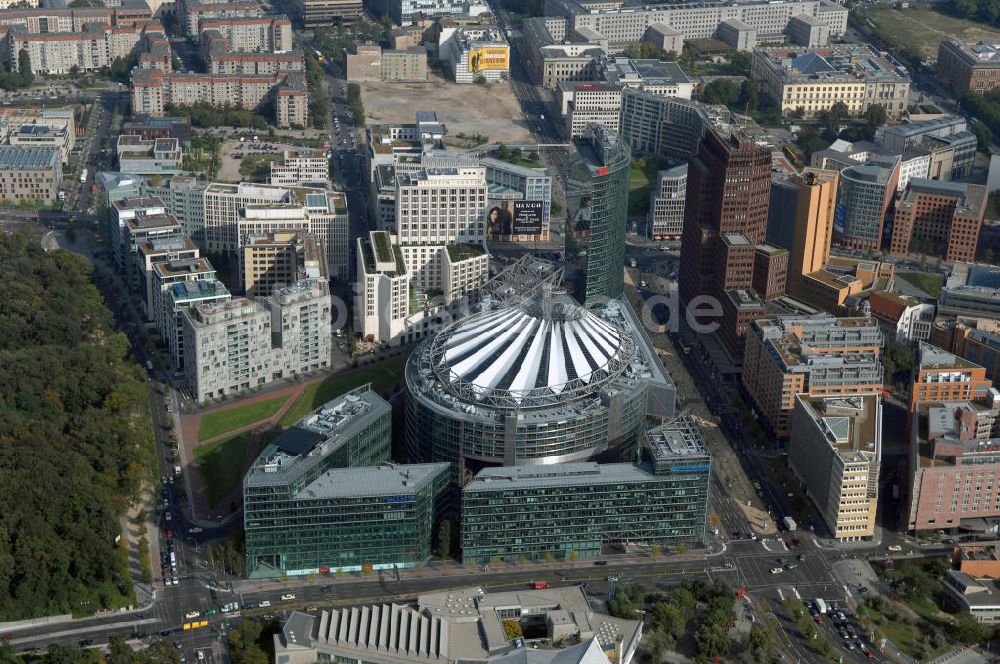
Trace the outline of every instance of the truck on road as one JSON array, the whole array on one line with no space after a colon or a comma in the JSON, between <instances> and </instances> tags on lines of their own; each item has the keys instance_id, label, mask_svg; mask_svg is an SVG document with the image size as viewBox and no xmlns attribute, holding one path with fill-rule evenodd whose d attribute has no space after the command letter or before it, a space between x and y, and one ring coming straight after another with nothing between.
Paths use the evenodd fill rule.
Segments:
<instances>
[{"instance_id":1,"label":"truck on road","mask_svg":"<svg viewBox=\"0 0 1000 664\"><path fill-rule=\"evenodd\" d=\"M828 606L826 602L820 598L816 598L815 603L816 607L820 614L826 614L828 610Z\"/></svg>"},{"instance_id":2,"label":"truck on road","mask_svg":"<svg viewBox=\"0 0 1000 664\"><path fill-rule=\"evenodd\" d=\"M797 526L796 522L789 516L785 516L782 521L786 529L791 532L796 530Z\"/></svg>"}]
</instances>

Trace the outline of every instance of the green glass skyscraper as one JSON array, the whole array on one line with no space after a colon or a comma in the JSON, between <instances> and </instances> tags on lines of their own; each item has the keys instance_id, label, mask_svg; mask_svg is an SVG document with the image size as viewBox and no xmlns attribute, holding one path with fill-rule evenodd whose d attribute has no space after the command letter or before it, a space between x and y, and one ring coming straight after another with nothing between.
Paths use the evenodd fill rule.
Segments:
<instances>
[{"instance_id":1,"label":"green glass skyscraper","mask_svg":"<svg viewBox=\"0 0 1000 664\"><path fill-rule=\"evenodd\" d=\"M592 124L587 127L584 137L574 140L575 150L566 187L570 227L568 231L586 251L586 273L585 300L589 302L595 297L617 298L623 295L623 272L625 261L625 240L627 225L628 190L631 161L631 153L626 143L616 134L599 125Z\"/></svg>"}]
</instances>

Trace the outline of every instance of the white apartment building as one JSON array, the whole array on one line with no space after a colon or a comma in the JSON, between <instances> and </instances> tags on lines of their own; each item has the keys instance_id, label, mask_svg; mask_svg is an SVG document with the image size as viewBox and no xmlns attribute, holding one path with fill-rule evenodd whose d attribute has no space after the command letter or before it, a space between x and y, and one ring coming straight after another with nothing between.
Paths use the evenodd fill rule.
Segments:
<instances>
[{"instance_id":1,"label":"white apartment building","mask_svg":"<svg viewBox=\"0 0 1000 664\"><path fill-rule=\"evenodd\" d=\"M567 130L573 138L583 137L588 124L595 123L615 132L619 132L622 91L622 85L602 82L560 82L557 89Z\"/></svg>"},{"instance_id":2,"label":"white apartment building","mask_svg":"<svg viewBox=\"0 0 1000 664\"><path fill-rule=\"evenodd\" d=\"M199 402L246 392L266 385L272 379L271 324L271 313L261 304L245 298L235 298L228 301L198 305L182 311L183 334L188 346L184 359L184 369L187 384L193 397Z\"/></svg>"},{"instance_id":3,"label":"white apartment building","mask_svg":"<svg viewBox=\"0 0 1000 664\"><path fill-rule=\"evenodd\" d=\"M485 215L488 191L484 166L468 167L426 168L404 175L397 174L396 221L399 245L414 283L420 290L437 289L444 290L444 264L441 253L444 246L458 244L482 245L486 238L486 220Z\"/></svg>"},{"instance_id":4,"label":"white apartment building","mask_svg":"<svg viewBox=\"0 0 1000 664\"><path fill-rule=\"evenodd\" d=\"M302 150L294 152L284 151L281 160L271 161L269 183L276 186L327 186L329 182L329 160L324 151L320 150Z\"/></svg>"},{"instance_id":5,"label":"white apartment building","mask_svg":"<svg viewBox=\"0 0 1000 664\"><path fill-rule=\"evenodd\" d=\"M184 370L189 389L198 402L227 397L261 387L275 381L329 367L331 342L331 304L327 283L322 280L308 280L278 290L260 302L244 298L235 298L228 301L197 305L182 311L183 338L186 345L184 353Z\"/></svg>"},{"instance_id":6,"label":"white apartment building","mask_svg":"<svg viewBox=\"0 0 1000 664\"><path fill-rule=\"evenodd\" d=\"M682 234L686 196L687 180L687 164L683 164L670 169L658 172L656 186L650 196L650 204L647 219L647 233L650 238L655 240L680 238Z\"/></svg>"},{"instance_id":7,"label":"white apartment building","mask_svg":"<svg viewBox=\"0 0 1000 664\"><path fill-rule=\"evenodd\" d=\"M36 74L64 75L79 72L96 71L111 65L116 58L127 58L136 48L142 38L143 30L142 26L128 26L116 27L94 23L86 23L80 32L51 32L31 33L17 25L8 31L3 46L10 70L16 71L20 51L25 50L29 55L32 72Z\"/></svg>"},{"instance_id":8,"label":"white apartment building","mask_svg":"<svg viewBox=\"0 0 1000 664\"><path fill-rule=\"evenodd\" d=\"M366 339L395 345L399 343L406 328L406 320L409 316L410 294L410 277L400 250L386 231L371 231L368 238L357 238L357 272L355 314L355 329Z\"/></svg>"},{"instance_id":9,"label":"white apartment building","mask_svg":"<svg viewBox=\"0 0 1000 664\"><path fill-rule=\"evenodd\" d=\"M331 299L327 279L309 279L276 289L261 301L270 313L273 356L272 381L329 368L332 348L331 321Z\"/></svg>"},{"instance_id":10,"label":"white apartment building","mask_svg":"<svg viewBox=\"0 0 1000 664\"><path fill-rule=\"evenodd\" d=\"M807 496L814 504L835 539L849 541L871 538L874 534L878 496L878 485L881 457L882 419L880 394L813 397L807 394L796 394L789 447L789 464L804 486Z\"/></svg>"},{"instance_id":11,"label":"white apartment building","mask_svg":"<svg viewBox=\"0 0 1000 664\"><path fill-rule=\"evenodd\" d=\"M257 17L245 16L232 18L201 20L199 30L203 33L213 30L225 39L229 52L241 52L278 53L294 49L291 21L284 17Z\"/></svg>"},{"instance_id":12,"label":"white apartment building","mask_svg":"<svg viewBox=\"0 0 1000 664\"><path fill-rule=\"evenodd\" d=\"M154 264L150 277L151 285L153 321L161 338L165 340L175 366L181 368L184 363L184 344L181 311L197 304L230 300L229 290L217 279L216 270L205 257L180 258Z\"/></svg>"},{"instance_id":13,"label":"white apartment building","mask_svg":"<svg viewBox=\"0 0 1000 664\"><path fill-rule=\"evenodd\" d=\"M136 259L137 280L140 285L139 292L142 302L143 312L147 320L154 321L156 317L153 298L153 280L152 273L154 265L168 261L198 258L201 253L191 240L185 237L171 237L164 239L154 239L141 243L138 248Z\"/></svg>"},{"instance_id":14,"label":"white apartment building","mask_svg":"<svg viewBox=\"0 0 1000 664\"><path fill-rule=\"evenodd\" d=\"M498 27L461 26L443 28L439 38L438 49L440 59L448 63L453 73L456 83L470 84L481 78L490 82L505 79L509 76L510 49L502 31Z\"/></svg>"},{"instance_id":15,"label":"white apartment building","mask_svg":"<svg viewBox=\"0 0 1000 664\"><path fill-rule=\"evenodd\" d=\"M213 74L166 72L155 69L135 69L132 74L132 95L133 113L157 117L163 117L168 104L188 106L203 102L216 107L233 106L248 110L259 110L273 101L275 122L279 127L306 126L308 117L308 96L302 72L280 71L274 74Z\"/></svg>"},{"instance_id":16,"label":"white apartment building","mask_svg":"<svg viewBox=\"0 0 1000 664\"><path fill-rule=\"evenodd\" d=\"M907 296L884 292L875 292L870 295L869 302L871 317L877 320L880 328L886 336L901 342L910 344L929 339L937 308L935 303L922 302L918 299Z\"/></svg>"}]
</instances>

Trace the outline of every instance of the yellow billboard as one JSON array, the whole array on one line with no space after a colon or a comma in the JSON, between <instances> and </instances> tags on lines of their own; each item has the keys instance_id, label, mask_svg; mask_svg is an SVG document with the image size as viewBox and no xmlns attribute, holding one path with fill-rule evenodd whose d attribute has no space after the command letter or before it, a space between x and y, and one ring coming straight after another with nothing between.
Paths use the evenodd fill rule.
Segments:
<instances>
[{"instance_id":1,"label":"yellow billboard","mask_svg":"<svg viewBox=\"0 0 1000 664\"><path fill-rule=\"evenodd\" d=\"M507 70L509 67L509 48L503 47L485 47L480 49L474 50L469 52L469 70L472 74L490 70Z\"/></svg>"}]
</instances>

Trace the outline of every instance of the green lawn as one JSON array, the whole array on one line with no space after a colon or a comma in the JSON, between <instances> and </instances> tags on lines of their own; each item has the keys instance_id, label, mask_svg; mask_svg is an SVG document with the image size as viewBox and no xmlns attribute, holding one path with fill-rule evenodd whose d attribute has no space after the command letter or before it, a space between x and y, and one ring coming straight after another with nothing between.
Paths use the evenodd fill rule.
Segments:
<instances>
[{"instance_id":1,"label":"green lawn","mask_svg":"<svg viewBox=\"0 0 1000 664\"><path fill-rule=\"evenodd\" d=\"M284 404L289 397L285 396L253 403L239 407L210 413L202 417L200 424L199 439L206 440L232 430L258 422L274 415Z\"/></svg>"},{"instance_id":2,"label":"green lawn","mask_svg":"<svg viewBox=\"0 0 1000 664\"><path fill-rule=\"evenodd\" d=\"M194 453L196 464L205 488L210 507L214 509L239 483L242 476L243 464L249 439L248 432L227 439L195 448Z\"/></svg>"},{"instance_id":3,"label":"green lawn","mask_svg":"<svg viewBox=\"0 0 1000 664\"><path fill-rule=\"evenodd\" d=\"M661 166L654 161L648 162L643 166L639 164L637 160L633 160L630 173L629 188L628 213L629 217L640 216L645 216L649 207L649 196L655 186L657 173Z\"/></svg>"},{"instance_id":4,"label":"green lawn","mask_svg":"<svg viewBox=\"0 0 1000 664\"><path fill-rule=\"evenodd\" d=\"M347 391L368 383L372 383L372 389L380 394L402 381L406 357L390 360L364 368L335 374L324 380L310 384L281 420L280 424L285 427L293 425L310 412Z\"/></svg>"},{"instance_id":5,"label":"green lawn","mask_svg":"<svg viewBox=\"0 0 1000 664\"><path fill-rule=\"evenodd\" d=\"M899 278L922 290L932 297L936 298L939 296L943 286L944 278L942 274L932 274L916 272L902 272L895 275Z\"/></svg>"}]
</instances>

